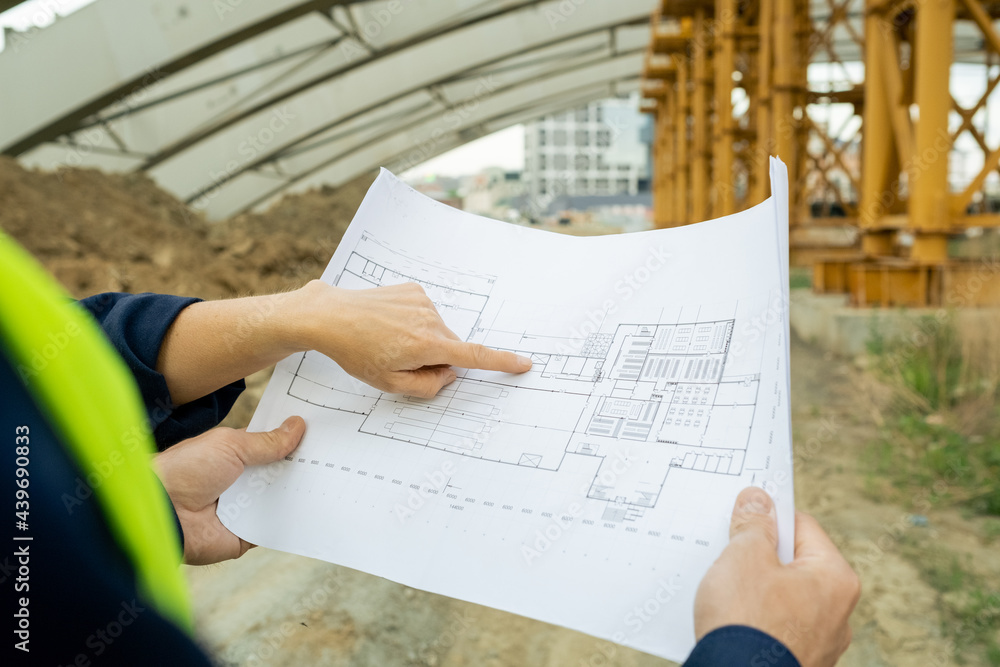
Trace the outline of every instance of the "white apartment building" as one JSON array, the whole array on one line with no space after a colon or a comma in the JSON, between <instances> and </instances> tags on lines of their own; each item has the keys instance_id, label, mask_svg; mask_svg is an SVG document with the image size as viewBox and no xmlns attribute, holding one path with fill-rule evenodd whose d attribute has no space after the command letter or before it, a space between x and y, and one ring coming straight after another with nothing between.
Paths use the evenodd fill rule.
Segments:
<instances>
[{"instance_id":1,"label":"white apartment building","mask_svg":"<svg viewBox=\"0 0 1000 667\"><path fill-rule=\"evenodd\" d=\"M641 185L648 183L650 168L649 137L649 118L638 111L638 95L594 102L572 111L551 115L525 125L525 164L523 179L526 194L533 199L562 195L589 195L638 194Z\"/></svg>"}]
</instances>

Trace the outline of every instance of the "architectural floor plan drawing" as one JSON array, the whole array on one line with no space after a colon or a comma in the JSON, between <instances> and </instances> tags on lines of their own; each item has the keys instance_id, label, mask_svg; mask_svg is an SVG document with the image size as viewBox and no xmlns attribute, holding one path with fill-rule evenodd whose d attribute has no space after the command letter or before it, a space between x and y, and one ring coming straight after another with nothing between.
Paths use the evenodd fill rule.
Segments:
<instances>
[{"instance_id":1,"label":"architectural floor plan drawing","mask_svg":"<svg viewBox=\"0 0 1000 667\"><path fill-rule=\"evenodd\" d=\"M726 376L724 368L735 320L727 320L665 324L618 324L612 332L588 334L576 351L570 351L571 340L523 335L517 346L492 345L506 336L479 335L489 345L530 356L536 366L514 383L462 376L431 399L377 392L336 372L335 363L316 352L301 354L286 394L313 405L357 415L358 432L484 460L557 472L568 454L597 460L588 499L609 501L604 520L634 520L645 508L654 506L671 467L728 475L741 475L760 385L759 374ZM622 479L613 484L602 483L613 463L629 453L637 443L646 443L648 461L637 479Z\"/></svg>"},{"instance_id":2,"label":"architectural floor plan drawing","mask_svg":"<svg viewBox=\"0 0 1000 667\"><path fill-rule=\"evenodd\" d=\"M680 661L694 645L692 607L698 580L726 544L733 499L745 485L766 487L779 506L779 556L791 559L793 505L788 397L787 246L783 164L771 166L777 195L747 212L690 227L609 237L568 237L478 218L430 201L383 172L372 187L322 278L337 287L362 290L414 281L423 287L450 328L462 339L531 357L534 367L521 375L455 368L458 378L431 399L379 392L344 372L335 361L315 351L294 355L279 364L251 424L251 430L268 430L292 413L306 418L308 433L297 451L271 467L248 470L220 501L220 516L232 531L251 542L335 562L413 586L554 623ZM633 611L651 598L662 608L654 617L638 623ZM224 512L228 503L239 503L240 512Z\"/></svg>"}]
</instances>

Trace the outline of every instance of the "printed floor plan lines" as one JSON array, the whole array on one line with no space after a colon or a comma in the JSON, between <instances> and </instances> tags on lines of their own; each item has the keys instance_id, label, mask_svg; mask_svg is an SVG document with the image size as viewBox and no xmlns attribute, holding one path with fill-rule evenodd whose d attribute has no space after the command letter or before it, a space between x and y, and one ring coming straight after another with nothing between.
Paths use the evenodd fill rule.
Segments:
<instances>
[{"instance_id":1,"label":"printed floor plan lines","mask_svg":"<svg viewBox=\"0 0 1000 667\"><path fill-rule=\"evenodd\" d=\"M286 393L314 405L358 415L357 432L496 463L527 467L558 473L567 457L589 457L595 464L587 499L609 503L605 521L634 521L656 502L672 468L708 474L741 475L759 389L759 377L725 375L736 318L667 322L620 323L575 338L513 328L518 323L502 316L504 302L491 304L492 278L407 258L366 233L351 252L335 284L349 288L372 287L416 280L440 309L449 308L445 316L464 338L532 357L534 370L509 382L484 379L460 370L460 377L431 399L381 393L341 372L332 361L313 351L302 355ZM608 471L617 462L642 460L632 474L618 474L610 484ZM490 329L480 326L488 309L492 312Z\"/></svg>"},{"instance_id":2,"label":"printed floor plan lines","mask_svg":"<svg viewBox=\"0 0 1000 667\"><path fill-rule=\"evenodd\" d=\"M457 378L431 398L384 393L348 375L333 360L315 351L292 355L277 364L248 429L256 432L275 428L290 415L302 415L308 427L297 449L280 462L248 469L219 500L218 517L230 531L249 542L331 562L414 587L554 623L682 663L695 642L691 610L700 579L726 545L734 499L748 484L766 488L776 502L779 559L791 560L794 532L787 324L787 176L779 162L772 162L771 184L779 195L743 212L714 221L664 230L594 237L564 235L478 217L426 198L383 170L370 189L321 278L342 289L367 289L412 282L422 286L448 326L462 340L531 357L534 367L522 374L455 368ZM673 596L648 622L634 624L634 612L666 585Z\"/></svg>"}]
</instances>

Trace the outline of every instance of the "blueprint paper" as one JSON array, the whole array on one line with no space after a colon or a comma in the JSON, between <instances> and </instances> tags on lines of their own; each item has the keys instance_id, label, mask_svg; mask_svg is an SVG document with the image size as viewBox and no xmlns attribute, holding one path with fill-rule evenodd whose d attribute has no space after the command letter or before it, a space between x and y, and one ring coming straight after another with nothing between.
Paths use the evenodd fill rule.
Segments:
<instances>
[{"instance_id":1,"label":"blueprint paper","mask_svg":"<svg viewBox=\"0 0 1000 667\"><path fill-rule=\"evenodd\" d=\"M348 290L415 281L423 286L450 328L463 339L531 356L535 366L523 376L457 368L458 379L431 400L383 393L350 377L317 351L294 355L279 363L251 422L250 431L273 429L290 415L303 415L309 427L299 448L282 462L248 470L219 501L219 517L231 531L252 543L337 563L419 588L553 623L680 662L694 646L693 601L700 579L725 546L734 498L746 485L764 486L775 499L779 520L779 557L792 559L793 517L787 318L787 177L783 163L772 161L773 197L750 210L714 221L672 229L598 237L571 237L493 221L450 208L413 191L384 169L372 185L322 278Z\"/></svg>"}]
</instances>

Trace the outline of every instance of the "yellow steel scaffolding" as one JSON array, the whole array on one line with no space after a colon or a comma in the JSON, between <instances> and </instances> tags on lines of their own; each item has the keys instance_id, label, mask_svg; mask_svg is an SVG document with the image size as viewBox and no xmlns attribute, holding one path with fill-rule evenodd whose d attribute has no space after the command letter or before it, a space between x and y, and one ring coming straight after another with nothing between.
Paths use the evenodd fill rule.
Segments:
<instances>
[{"instance_id":1,"label":"yellow steel scaffolding","mask_svg":"<svg viewBox=\"0 0 1000 667\"><path fill-rule=\"evenodd\" d=\"M681 225L731 213L762 201L769 193L767 156L779 155L788 166L790 174L792 263L814 266L814 287L819 291L848 293L854 305L970 306L1000 303L1000 282L983 279L996 263L960 261L948 257L949 239L973 227L1000 227L1000 216L988 207L985 186L1000 171L1000 147L991 147L987 131L989 98L1000 82L1000 35L993 25L1000 3L965 0L754 0L662 1L653 13L651 39L644 70L644 109L655 116L653 196L655 222L662 227ZM962 62L980 66L986 74L985 91L977 103L965 108L951 95L951 75L956 56L956 33L963 39ZM966 182L958 183L951 164L957 136L971 135L983 166ZM817 65L842 72L836 82L811 72Z\"/></svg>"}]
</instances>

